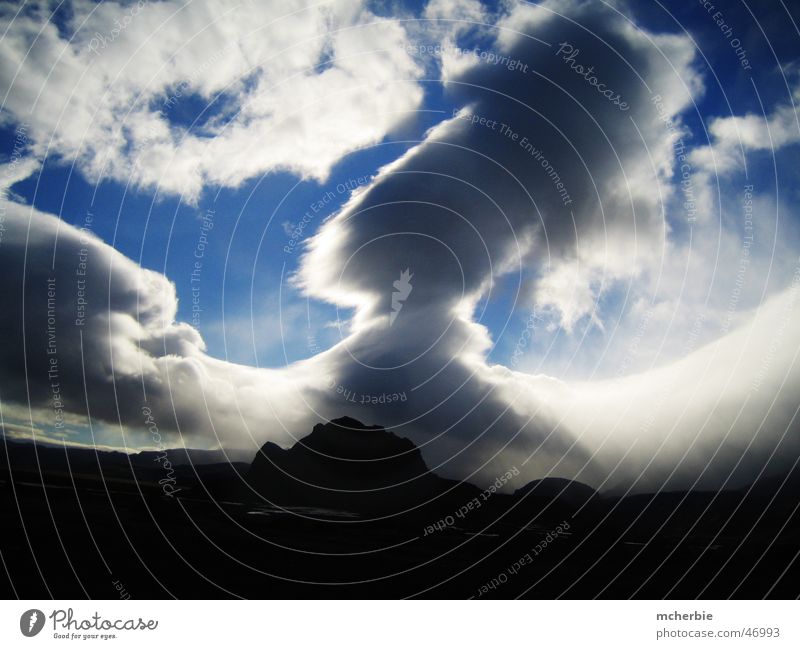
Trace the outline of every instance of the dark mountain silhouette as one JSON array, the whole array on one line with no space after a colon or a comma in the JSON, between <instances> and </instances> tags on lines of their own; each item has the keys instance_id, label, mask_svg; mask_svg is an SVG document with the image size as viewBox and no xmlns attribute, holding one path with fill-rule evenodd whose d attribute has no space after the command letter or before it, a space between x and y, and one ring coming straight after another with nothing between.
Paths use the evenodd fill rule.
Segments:
<instances>
[{"instance_id":1,"label":"dark mountain silhouette","mask_svg":"<svg viewBox=\"0 0 800 649\"><path fill-rule=\"evenodd\" d=\"M88 447L62 446L52 443L35 443L7 440L0 443L0 454L5 455L7 446L9 455L14 458L14 467L20 469L36 469L41 463L53 469L55 464L62 464L66 469L67 461L73 470L81 470L95 466L99 463L109 466L131 466L148 467L165 453L173 466L193 464L198 465L218 464L240 459L238 455L234 458L222 450L189 449L183 448L170 448L163 451L136 451L126 452L100 450Z\"/></svg>"},{"instance_id":2,"label":"dark mountain silhouette","mask_svg":"<svg viewBox=\"0 0 800 649\"><path fill-rule=\"evenodd\" d=\"M594 489L580 482L563 478L545 478L531 481L515 491L507 500L508 513L504 519L505 524L517 528L532 524L539 525L565 520L571 520L577 514L581 513L585 515L599 510L601 497Z\"/></svg>"},{"instance_id":3,"label":"dark mountain silhouette","mask_svg":"<svg viewBox=\"0 0 800 649\"><path fill-rule=\"evenodd\" d=\"M17 481L44 484L59 487L83 487L99 489L106 485L117 490L125 490L163 493L168 483L185 494L189 491L228 498L242 495L243 478L249 467L248 463L226 462L224 451L195 449L172 448L161 451L144 451L128 453L80 447L6 440L0 442L0 479L6 474Z\"/></svg>"},{"instance_id":4,"label":"dark mountain silhouette","mask_svg":"<svg viewBox=\"0 0 800 649\"><path fill-rule=\"evenodd\" d=\"M433 522L439 517L453 516L465 505L477 497L480 506L467 510L469 517L459 517L458 526L472 529L522 527L538 519L564 520L598 497L591 487L567 479L551 478L531 482L512 495L493 491L482 496L483 489L469 483L444 479L431 472L426 465L419 450L412 442L378 426L367 426L352 418L344 417L325 424L317 424L309 435L297 441L290 449L284 450L272 443L266 443L254 459L248 474L248 483L269 502L281 505L322 507L369 513L401 514Z\"/></svg>"},{"instance_id":5,"label":"dark mountain silhouette","mask_svg":"<svg viewBox=\"0 0 800 649\"><path fill-rule=\"evenodd\" d=\"M561 478L546 478L532 481L514 492L515 498L522 498L531 503L536 503L541 506L556 507L567 510L572 514L597 502L600 496L594 489L582 483L572 480Z\"/></svg>"},{"instance_id":6,"label":"dark mountain silhouette","mask_svg":"<svg viewBox=\"0 0 800 649\"><path fill-rule=\"evenodd\" d=\"M4 522L0 551L17 559L0 572L0 592L27 598L117 597L108 569L137 597L322 597L480 597L645 598L796 597L800 566L796 560L800 531L800 471L764 476L746 488L717 491L677 491L623 496L598 494L591 487L565 478L543 478L503 494L515 483L498 480L494 489L446 479L430 471L414 443L382 428L343 418L319 425L287 450L267 442L250 464L221 462L216 452L168 449L169 466L164 464L163 453L146 452L131 454L1 440L0 445L0 513ZM530 555L532 560L487 594L478 589Z\"/></svg>"},{"instance_id":7,"label":"dark mountain silhouette","mask_svg":"<svg viewBox=\"0 0 800 649\"><path fill-rule=\"evenodd\" d=\"M248 476L248 483L268 501L281 505L310 506L339 509L359 512L399 514L404 511L445 507L453 501L462 502L476 496L480 491L472 485L441 478L428 469L419 450L412 442L378 426L367 426L354 419L343 417L315 427L309 435L299 440L289 449L285 450L270 442L263 446L252 462Z\"/></svg>"}]
</instances>

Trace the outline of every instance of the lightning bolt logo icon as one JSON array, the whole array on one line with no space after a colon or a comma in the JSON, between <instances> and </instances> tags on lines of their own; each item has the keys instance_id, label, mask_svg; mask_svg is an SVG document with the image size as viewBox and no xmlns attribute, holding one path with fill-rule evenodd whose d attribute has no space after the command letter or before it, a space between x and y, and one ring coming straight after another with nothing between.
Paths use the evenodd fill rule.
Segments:
<instances>
[{"instance_id":1,"label":"lightning bolt logo icon","mask_svg":"<svg viewBox=\"0 0 800 649\"><path fill-rule=\"evenodd\" d=\"M32 637L38 634L43 628L45 621L43 612L37 609L30 609L22 614L20 618L20 630L25 637Z\"/></svg>"},{"instance_id":2,"label":"lightning bolt logo icon","mask_svg":"<svg viewBox=\"0 0 800 649\"><path fill-rule=\"evenodd\" d=\"M408 268L401 272L399 279L393 282L393 286L395 290L392 294L392 301L389 325L392 326L399 313L402 308L403 304L409 296L413 288L410 281L413 276Z\"/></svg>"}]
</instances>

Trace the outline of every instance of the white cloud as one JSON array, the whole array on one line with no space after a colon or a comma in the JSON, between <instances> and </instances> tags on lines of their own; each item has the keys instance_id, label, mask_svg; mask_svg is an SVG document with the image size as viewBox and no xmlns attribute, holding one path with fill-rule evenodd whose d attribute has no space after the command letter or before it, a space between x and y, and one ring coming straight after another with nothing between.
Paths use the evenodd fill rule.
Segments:
<instances>
[{"instance_id":1,"label":"white cloud","mask_svg":"<svg viewBox=\"0 0 800 649\"><path fill-rule=\"evenodd\" d=\"M679 488L698 480L698 488L717 488L728 478L730 487L749 483L760 469L770 473L788 470L800 451L800 440L794 417L797 407L797 387L800 383L800 330L794 326L800 305L800 260L795 259L795 277L792 285L744 317L741 326L664 367L616 379L572 384L550 392L546 407L558 413L565 426L592 448L604 448L599 458L610 469L626 454L624 480L620 475L611 483L628 484L631 477L639 479L635 489ZM691 332L684 333L684 345L690 345Z\"/></svg>"},{"instance_id":2,"label":"white cloud","mask_svg":"<svg viewBox=\"0 0 800 649\"><path fill-rule=\"evenodd\" d=\"M222 440L230 447L255 449L267 438L286 444L292 434L305 430L320 417L301 406L308 394L325 388L325 372L311 361L280 370L264 370L214 359L204 354L205 344L196 329L175 320L178 306L174 285L159 273L142 268L100 240L32 207L7 203L0 266L6 285L3 308L9 316L0 320L3 340L26 341L25 351L21 345L3 346L0 373L3 402L27 405L42 427L56 433L52 382L59 384L59 397L72 425L78 416L119 424L118 433L122 437L127 429L146 429L141 407L148 405L159 427L173 444L181 445L182 435L189 441L185 446L214 446ZM90 270L82 286L76 271L81 254ZM47 373L56 358L56 377ZM81 310L77 305L80 297L86 302ZM120 436L115 445L124 445Z\"/></svg>"},{"instance_id":3,"label":"white cloud","mask_svg":"<svg viewBox=\"0 0 800 649\"><path fill-rule=\"evenodd\" d=\"M734 170L743 168L743 155L748 151L776 151L781 148L800 143L800 119L795 102L800 101L800 88L794 90L790 102L778 106L769 114L758 115L751 113L740 116L731 116L713 119L709 126L709 132L714 141L707 146L697 148L692 154L693 162L709 173L725 174Z\"/></svg>"},{"instance_id":4,"label":"white cloud","mask_svg":"<svg viewBox=\"0 0 800 649\"><path fill-rule=\"evenodd\" d=\"M77 0L68 27L69 39L48 18L46 8L26 9L16 16L9 5L3 10L0 26L7 36L0 43L0 87L6 99L4 107L16 120L29 122L35 153L77 160L84 173L94 181L106 177L195 199L206 184L234 186L249 178L281 168L307 178L324 179L335 162L350 151L378 142L418 107L422 93L415 80L421 72L402 48L405 34L401 25L374 16L359 2L314 3L308 2L269 3L216 0L145 2L135 5ZM212 108L224 102L225 120L211 119L197 133L171 124L166 115L171 110L188 109L189 95Z\"/></svg>"},{"instance_id":5,"label":"white cloud","mask_svg":"<svg viewBox=\"0 0 800 649\"><path fill-rule=\"evenodd\" d=\"M54 269L38 263L25 270L24 259L51 259L58 219L27 208L10 205L1 263L11 288L4 296L14 306L25 296L26 317L1 320L7 339L28 335L28 359L16 348L4 348L0 371L5 395L46 411L48 388L43 375L23 372L45 363L46 278L58 272L59 361L71 387L86 381L93 416L140 427L144 392L163 429L237 446L270 439L282 443L317 420L345 414L383 424L415 440L434 470L459 477L496 475L499 467L525 463L526 478L560 474L598 484L635 441L638 449L616 477L629 481L653 458L646 480L659 485L688 450L692 456L678 470L682 484L692 483L719 449L709 482L723 480L749 444L748 434L765 422L744 464L759 467L791 424L799 379L794 360L800 341L792 328L797 288L784 291L797 254L775 265L768 250L753 255L748 290L741 290L729 324L722 328L737 279L729 264L743 254L737 200L717 204L706 177L697 179L697 200L703 211L687 244L674 137L652 105L651 90L666 97L665 113L677 124L702 85L687 38L639 31L600 4L572 3L512 7L493 46L498 53L530 64L530 72L478 60L445 70L450 97L464 111L427 132L425 140L385 168L311 238L295 282L308 295L355 311L346 338L325 352L281 370L262 370L208 357L198 331L177 321L176 289L164 276L143 269L95 239L91 243L93 289L83 342L91 352L82 359L74 314L74 266L81 235L62 222ZM106 95L97 114L69 66L85 55L68 45L58 83L81 87L75 113L57 114L73 100L50 96L56 114L36 117L59 151L94 151L81 161L98 174L105 156L123 172L140 152L143 174L164 175L172 188L195 194L206 181L232 185L259 169L284 167L310 177L324 176L336 154L385 134L384 109L405 111L419 101L415 66L403 52L400 28L383 20L369 28L360 26L368 14L352 3L310 14L313 25L274 22L275 41L237 42L238 53L195 82L206 98L234 83L240 117L226 126L212 122L215 138L177 138L147 107L151 99L186 77L211 43L223 42L228 18L203 4L179 10L197 41L173 30L168 1L140 14L96 59L101 88L130 89ZM636 375L576 384L487 364L494 341L479 311L502 280L519 289L519 300L542 304L562 333L595 322L592 331L657 351L624 368ZM577 58L623 96L631 109L623 113L557 53L557 43L568 41L582 52ZM34 96L43 79L61 39L51 25L27 62ZM406 267L413 273L413 288L390 330L392 284ZM614 291L622 291L634 306L617 321L603 318L599 305ZM292 36L328 34L314 47L287 47L282 30L290 25ZM370 398L402 392L406 398L375 411ZM364 96L339 104L337 95L366 80ZM118 134L113 117L133 105L126 122L134 135ZM81 390L64 393L71 411L86 409ZM241 63L259 61L258 76L243 83ZM330 51L338 60L318 73L306 72ZM573 199L567 208L548 167L555 171ZM759 220L758 242L779 236ZM106 5L91 23L111 29ZM695 328L698 304L712 337ZM145 144L137 154L125 153L126 139ZM783 207L759 196L760 213ZM358 26L335 35L323 27L329 24ZM68 134L58 120L66 115L79 129ZM478 10L474 3L457 3L466 17ZM455 38L456 28L433 31L441 39ZM229 25L232 34L246 33L246 21ZM744 399L752 400L745 417L736 418ZM375 48L388 50L375 58L359 54ZM554 46L521 34L545 34ZM436 3L429 14L439 16L448 3ZM134 49L150 38L155 52ZM512 137L485 122L508 125ZM273 312L258 322L276 327ZM99 127L90 147L82 139ZM144 88L146 102L131 101ZM557 5L571 20L553 14Z\"/></svg>"},{"instance_id":6,"label":"white cloud","mask_svg":"<svg viewBox=\"0 0 800 649\"><path fill-rule=\"evenodd\" d=\"M338 380L359 390L396 391L423 384L405 406L400 422L426 443L425 453L461 475L480 470L498 454L521 461L532 455L527 469L538 475L551 471L597 483L634 436L626 421L617 440L605 417L623 417L628 386L638 408L631 421L639 421L664 389L660 370L647 371L647 362L671 366L683 355L689 356L680 387L702 375L711 385L697 390L697 405L686 425L675 412L679 399L670 397L635 462L623 467L620 479L632 480L641 458L665 441L668 451L656 457L646 485L667 477L692 429L708 413L721 423L706 429L690 469L679 472L682 481L695 477L717 444L722 444L724 461L707 478L721 481L752 419L767 402L759 396L748 419L726 436L735 405L727 398L717 410L716 400L729 382L725 372L746 372L737 365L718 361L710 375L696 372L706 353L691 352L718 338L723 360L744 341L738 332L764 297L784 290L793 268L773 263L767 223L768 200L758 194L758 239L743 286L737 286L736 264L742 255L742 212L737 195L717 206L704 179L696 179L697 222L688 220L676 139L687 133L680 116L702 92L702 79L693 66L693 49L686 37L641 31L595 3L559 4L574 22L561 19L546 7L519 6L503 22L495 51L529 65L530 73L483 61L445 70L453 98L465 107L458 116L430 130L425 141L385 168L368 189L344 207L311 241L297 283L311 296L356 309L352 335L340 349L357 362L339 361ZM493 342L477 311L464 311L464 303L478 307L502 278L513 288L522 273L531 279L528 303L536 302L562 329L576 334L571 352L583 352L579 325L593 323L597 361L609 350L621 361L616 345L631 345L639 322L650 309L639 346L642 358L624 367L623 374L642 369L636 377L613 385L598 383L594 392L543 376L532 377L485 365ZM414 272L414 291L390 331L385 330L391 282L404 267ZM783 407L758 440L755 456L762 459L790 420ZM622 94L630 108L623 114L582 75L590 65L604 84ZM601 320L600 303L616 291L638 307ZM556 54L561 42L573 44L581 71ZM553 168L573 199L568 210L559 196L549 169ZM597 431L584 435L585 422L570 415L576 409L589 420L598 416ZM775 321L767 317L753 321L765 340ZM750 346L743 367L758 363L758 346ZM783 365L772 376L784 371L793 386L797 373ZM652 102L654 92L665 98L660 113ZM696 333L691 329L699 315L707 325ZM603 399L612 388L621 390L619 399ZM520 35L546 36L552 46ZM525 148L529 142L548 164ZM787 349L796 349L797 340L786 338ZM721 227L712 209L725 213ZM604 448L600 432L613 435ZM784 406L790 402L792 391L783 391ZM732 294L738 302L728 311Z\"/></svg>"}]
</instances>

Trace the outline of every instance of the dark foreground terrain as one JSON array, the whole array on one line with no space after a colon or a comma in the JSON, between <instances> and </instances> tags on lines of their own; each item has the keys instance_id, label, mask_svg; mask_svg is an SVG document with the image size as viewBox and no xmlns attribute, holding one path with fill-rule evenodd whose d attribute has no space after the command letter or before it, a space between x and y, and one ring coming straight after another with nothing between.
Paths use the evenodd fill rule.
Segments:
<instances>
[{"instance_id":1,"label":"dark foreground terrain","mask_svg":"<svg viewBox=\"0 0 800 649\"><path fill-rule=\"evenodd\" d=\"M2 517L0 591L5 598L326 598L513 598L762 598L796 598L800 593L800 514L800 480L797 473L764 479L743 490L606 497L579 483L555 479L532 482L511 495L442 479L428 471L415 445L382 429L343 419L319 427L288 451L268 443L252 463L225 463L213 452L168 451L169 467L157 453L130 455L0 441L0 505Z\"/></svg>"}]
</instances>

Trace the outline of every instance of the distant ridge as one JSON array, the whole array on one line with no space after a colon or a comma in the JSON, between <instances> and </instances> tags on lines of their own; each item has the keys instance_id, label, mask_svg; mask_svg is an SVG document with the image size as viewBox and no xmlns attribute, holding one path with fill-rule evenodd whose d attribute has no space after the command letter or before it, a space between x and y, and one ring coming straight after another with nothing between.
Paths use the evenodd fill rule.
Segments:
<instances>
[{"instance_id":1,"label":"distant ridge","mask_svg":"<svg viewBox=\"0 0 800 649\"><path fill-rule=\"evenodd\" d=\"M360 512L397 514L410 510L428 521L453 515L475 498L481 505L469 509L471 526L484 521L488 524L502 514L504 523L523 526L545 510L549 517L570 515L598 495L591 487L565 479L550 478L533 482L521 488L513 495L492 491L489 497L476 485L442 478L429 470L418 448L409 440L379 426L368 426L350 417L342 417L323 424L316 424L309 435L300 439L290 448L285 450L270 442L264 444L252 462L248 477L249 484L269 502L281 505L322 507Z\"/></svg>"}]
</instances>

